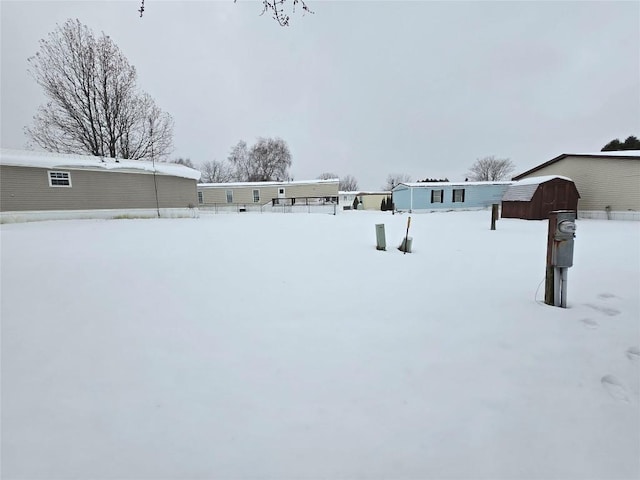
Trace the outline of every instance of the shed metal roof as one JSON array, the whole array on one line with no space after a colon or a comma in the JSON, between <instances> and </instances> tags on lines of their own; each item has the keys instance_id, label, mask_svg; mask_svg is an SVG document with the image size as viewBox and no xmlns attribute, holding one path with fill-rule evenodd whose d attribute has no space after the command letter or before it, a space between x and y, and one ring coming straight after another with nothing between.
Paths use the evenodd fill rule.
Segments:
<instances>
[{"instance_id":1,"label":"shed metal roof","mask_svg":"<svg viewBox=\"0 0 640 480\"><path fill-rule=\"evenodd\" d=\"M502 199L504 201L531 201L539 185L555 179L561 179L569 181L573 181L570 178L558 175L548 175L546 176L532 177L518 181L507 188Z\"/></svg>"}]
</instances>

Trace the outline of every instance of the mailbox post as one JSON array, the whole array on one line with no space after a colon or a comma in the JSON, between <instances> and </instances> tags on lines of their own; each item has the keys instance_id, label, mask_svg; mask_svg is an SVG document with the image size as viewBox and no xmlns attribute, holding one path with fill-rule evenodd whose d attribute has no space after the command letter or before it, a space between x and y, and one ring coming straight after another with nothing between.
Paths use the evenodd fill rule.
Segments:
<instances>
[{"instance_id":1,"label":"mailbox post","mask_svg":"<svg viewBox=\"0 0 640 480\"><path fill-rule=\"evenodd\" d=\"M384 224L377 224L375 225L376 231L376 241L377 247L376 245L377 250L381 250L386 251L386 247L385 228Z\"/></svg>"},{"instance_id":2,"label":"mailbox post","mask_svg":"<svg viewBox=\"0 0 640 480\"><path fill-rule=\"evenodd\" d=\"M545 295L545 304L566 308L567 286L567 269L573 265L573 256L576 225L576 211L562 210L550 212L549 217L548 232Z\"/></svg>"}]
</instances>

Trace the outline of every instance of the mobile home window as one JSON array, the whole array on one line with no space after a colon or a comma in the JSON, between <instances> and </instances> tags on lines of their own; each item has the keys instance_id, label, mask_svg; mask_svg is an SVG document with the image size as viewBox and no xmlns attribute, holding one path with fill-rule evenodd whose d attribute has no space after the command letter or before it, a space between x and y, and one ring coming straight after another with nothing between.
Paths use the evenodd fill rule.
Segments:
<instances>
[{"instance_id":1,"label":"mobile home window","mask_svg":"<svg viewBox=\"0 0 640 480\"><path fill-rule=\"evenodd\" d=\"M233 203L233 191L231 190L226 190L226 199L227 203Z\"/></svg>"},{"instance_id":2,"label":"mobile home window","mask_svg":"<svg viewBox=\"0 0 640 480\"><path fill-rule=\"evenodd\" d=\"M452 201L455 202L464 202L465 200L465 189L453 189Z\"/></svg>"},{"instance_id":3,"label":"mobile home window","mask_svg":"<svg viewBox=\"0 0 640 480\"><path fill-rule=\"evenodd\" d=\"M443 190L432 190L431 193L431 203L443 203Z\"/></svg>"},{"instance_id":4,"label":"mobile home window","mask_svg":"<svg viewBox=\"0 0 640 480\"><path fill-rule=\"evenodd\" d=\"M71 181L69 172L57 171L49 171L48 173L49 185L52 187L71 187Z\"/></svg>"},{"instance_id":5,"label":"mobile home window","mask_svg":"<svg viewBox=\"0 0 640 480\"><path fill-rule=\"evenodd\" d=\"M253 201L254 203L258 203L260 200L260 192L258 189L254 189L253 192Z\"/></svg>"},{"instance_id":6,"label":"mobile home window","mask_svg":"<svg viewBox=\"0 0 640 480\"><path fill-rule=\"evenodd\" d=\"M203 193L204 192L201 191L197 192L198 198L198 202L199 204L203 204Z\"/></svg>"}]
</instances>

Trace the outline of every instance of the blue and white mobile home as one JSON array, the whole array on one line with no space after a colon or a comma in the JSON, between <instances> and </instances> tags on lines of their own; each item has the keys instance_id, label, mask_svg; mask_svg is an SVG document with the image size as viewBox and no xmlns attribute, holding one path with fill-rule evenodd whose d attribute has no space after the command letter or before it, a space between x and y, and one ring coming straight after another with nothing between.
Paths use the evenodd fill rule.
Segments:
<instances>
[{"instance_id":1,"label":"blue and white mobile home","mask_svg":"<svg viewBox=\"0 0 640 480\"><path fill-rule=\"evenodd\" d=\"M494 204L500 204L502 197L506 190L513 182L506 181L482 182L436 182L414 183L402 183L393 188L392 194L394 206L397 211L432 211L457 209L461 210L482 209Z\"/></svg>"}]
</instances>

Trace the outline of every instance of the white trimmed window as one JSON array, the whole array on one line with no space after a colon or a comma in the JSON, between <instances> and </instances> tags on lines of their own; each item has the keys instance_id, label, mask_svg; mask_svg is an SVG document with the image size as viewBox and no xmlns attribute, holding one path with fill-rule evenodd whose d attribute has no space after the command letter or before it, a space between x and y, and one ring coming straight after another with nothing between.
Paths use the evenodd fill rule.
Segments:
<instances>
[{"instance_id":1,"label":"white trimmed window","mask_svg":"<svg viewBox=\"0 0 640 480\"><path fill-rule=\"evenodd\" d=\"M465 189L453 189L452 196L452 201L455 202L464 202L465 200Z\"/></svg>"},{"instance_id":2,"label":"white trimmed window","mask_svg":"<svg viewBox=\"0 0 640 480\"><path fill-rule=\"evenodd\" d=\"M443 190L432 190L431 193L431 203L443 203Z\"/></svg>"},{"instance_id":3,"label":"white trimmed window","mask_svg":"<svg viewBox=\"0 0 640 480\"><path fill-rule=\"evenodd\" d=\"M226 199L227 203L233 203L233 190L226 190Z\"/></svg>"},{"instance_id":4,"label":"white trimmed window","mask_svg":"<svg viewBox=\"0 0 640 480\"><path fill-rule=\"evenodd\" d=\"M50 187L72 187L71 181L70 174L71 173L62 171L48 171L48 175L49 183Z\"/></svg>"},{"instance_id":5,"label":"white trimmed window","mask_svg":"<svg viewBox=\"0 0 640 480\"><path fill-rule=\"evenodd\" d=\"M199 204L203 204L203 193L202 191L198 191L197 194L198 198L198 202Z\"/></svg>"},{"instance_id":6,"label":"white trimmed window","mask_svg":"<svg viewBox=\"0 0 640 480\"><path fill-rule=\"evenodd\" d=\"M259 189L254 189L253 192L253 202L255 203L259 203L260 201L260 193Z\"/></svg>"}]
</instances>

